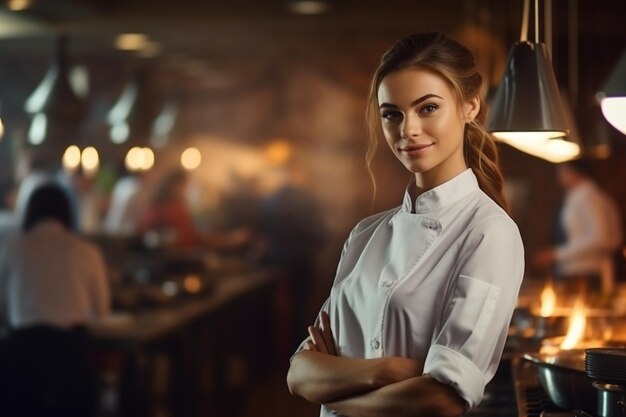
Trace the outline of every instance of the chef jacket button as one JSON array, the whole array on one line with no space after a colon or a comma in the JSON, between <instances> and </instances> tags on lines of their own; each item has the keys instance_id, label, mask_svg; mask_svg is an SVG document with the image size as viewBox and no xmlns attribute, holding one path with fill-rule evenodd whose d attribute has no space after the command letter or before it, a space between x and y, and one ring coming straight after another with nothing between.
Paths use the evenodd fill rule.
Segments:
<instances>
[{"instance_id":1,"label":"chef jacket button","mask_svg":"<svg viewBox=\"0 0 626 417\"><path fill-rule=\"evenodd\" d=\"M375 338L371 340L371 345L372 349L377 350L380 348L380 341L376 338Z\"/></svg>"}]
</instances>

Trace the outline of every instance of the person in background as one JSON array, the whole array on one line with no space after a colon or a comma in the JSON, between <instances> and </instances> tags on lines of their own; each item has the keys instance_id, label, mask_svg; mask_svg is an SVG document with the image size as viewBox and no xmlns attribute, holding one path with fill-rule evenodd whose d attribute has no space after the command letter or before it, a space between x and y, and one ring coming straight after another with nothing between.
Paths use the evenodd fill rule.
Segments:
<instances>
[{"instance_id":1,"label":"person in background","mask_svg":"<svg viewBox=\"0 0 626 417\"><path fill-rule=\"evenodd\" d=\"M115 182L108 207L103 220L101 229L107 235L127 237L135 236L138 231L141 213L145 210L146 203L144 173L139 172L135 173L125 171L119 179Z\"/></svg>"},{"instance_id":2,"label":"person in background","mask_svg":"<svg viewBox=\"0 0 626 417\"><path fill-rule=\"evenodd\" d=\"M557 245L538 250L533 257L534 265L539 268L553 268L555 278L568 286L572 285L576 287L582 286L607 293L613 289L615 275L616 259L623 240L621 215L614 200L596 184L592 178L588 161L583 158L557 165L557 182L565 192L564 200L557 219Z\"/></svg>"},{"instance_id":3,"label":"person in background","mask_svg":"<svg viewBox=\"0 0 626 417\"><path fill-rule=\"evenodd\" d=\"M141 216L138 230L141 235L155 231L159 237L159 244L182 249L191 249L205 246L216 249L231 249L247 244L251 238L251 232L243 229L237 229L222 233L199 230L196 225L188 204L186 193L188 181L188 173L181 169L176 169L166 174L162 180L146 209Z\"/></svg>"},{"instance_id":4,"label":"person in background","mask_svg":"<svg viewBox=\"0 0 626 417\"><path fill-rule=\"evenodd\" d=\"M0 350L0 415L20 416L24 415L93 416L95 402L95 387L87 356L87 336L85 325L92 320L109 314L111 310L111 299L105 264L98 248L75 233L75 224L69 199L65 190L55 182L43 182L35 186L29 197L22 217L21 233L9 241L0 255L0 314L9 330L9 337Z\"/></svg>"},{"instance_id":5,"label":"person in background","mask_svg":"<svg viewBox=\"0 0 626 417\"><path fill-rule=\"evenodd\" d=\"M316 322L308 328L309 335L293 355L287 377L290 391L322 406L320 416L460 416L481 402L485 386L498 368L524 272L524 250L519 230L508 214L502 190L503 180L498 163L497 146L483 126L486 111L479 98L483 80L476 68L474 56L468 49L440 33L418 33L399 40L383 57L371 83L368 112L371 140L367 159L370 165L378 139L384 137L393 154L411 174L401 205L358 222L345 243L333 286Z\"/></svg>"},{"instance_id":6,"label":"person in background","mask_svg":"<svg viewBox=\"0 0 626 417\"><path fill-rule=\"evenodd\" d=\"M290 305L289 329L290 349L295 349L306 334L306 324L310 322L309 306L317 270L318 255L327 238L327 228L321 213L320 205L305 187L303 172L291 159L278 168L281 175L280 183L274 191L261 200L259 207L259 219L257 229L265 247L260 264L282 268L288 276Z\"/></svg>"}]
</instances>

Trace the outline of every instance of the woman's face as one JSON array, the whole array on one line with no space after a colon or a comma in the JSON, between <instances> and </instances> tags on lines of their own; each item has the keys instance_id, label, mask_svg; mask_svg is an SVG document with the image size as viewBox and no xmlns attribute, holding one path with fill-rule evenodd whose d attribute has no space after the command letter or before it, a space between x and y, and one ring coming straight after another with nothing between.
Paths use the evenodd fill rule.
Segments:
<instances>
[{"instance_id":1,"label":"woman's face","mask_svg":"<svg viewBox=\"0 0 626 417\"><path fill-rule=\"evenodd\" d=\"M424 69L408 68L391 73L382 80L378 90L378 100L383 132L386 140L393 152L409 171L415 173L420 187L432 188L454 177L467 168L463 153L463 141L465 124L473 119L478 112L480 106L478 97L463 104L460 111L455 92L442 77L431 71Z\"/></svg>"}]
</instances>

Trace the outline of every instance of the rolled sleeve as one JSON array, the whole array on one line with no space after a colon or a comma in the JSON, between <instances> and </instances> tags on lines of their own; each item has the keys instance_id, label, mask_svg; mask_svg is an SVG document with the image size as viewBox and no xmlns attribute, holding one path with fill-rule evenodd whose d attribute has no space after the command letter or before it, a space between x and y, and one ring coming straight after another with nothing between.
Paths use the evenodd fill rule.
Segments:
<instances>
[{"instance_id":1,"label":"rolled sleeve","mask_svg":"<svg viewBox=\"0 0 626 417\"><path fill-rule=\"evenodd\" d=\"M457 392L466 402L468 410L474 407L481 401L486 383L483 371L477 368L475 364L457 351L451 349L441 345L432 345L424 364L424 373L428 374L439 382L452 386Z\"/></svg>"},{"instance_id":2,"label":"rolled sleeve","mask_svg":"<svg viewBox=\"0 0 626 417\"><path fill-rule=\"evenodd\" d=\"M524 255L522 242L516 225L508 218L497 217L489 219L478 227L467 242L454 273L454 278L446 294L441 319L426 357L424 371L440 382L451 385L465 401L469 410L480 402L486 385L496 372L505 344L509 325L516 303L524 268Z\"/></svg>"}]
</instances>

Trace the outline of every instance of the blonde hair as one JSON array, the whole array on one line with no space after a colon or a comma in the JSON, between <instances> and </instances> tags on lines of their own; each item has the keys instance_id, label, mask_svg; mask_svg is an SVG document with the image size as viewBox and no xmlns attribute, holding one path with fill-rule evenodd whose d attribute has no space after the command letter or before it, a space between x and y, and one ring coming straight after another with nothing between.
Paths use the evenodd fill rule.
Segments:
<instances>
[{"instance_id":1,"label":"blonde hair","mask_svg":"<svg viewBox=\"0 0 626 417\"><path fill-rule=\"evenodd\" d=\"M370 85L366 115L369 131L369 141L366 156L368 171L376 189L375 179L371 166L378 144L379 139L383 136L379 112L377 95L380 84L385 77L393 72L408 68L423 68L433 71L446 80L456 93L459 100L459 106L475 97L480 98L480 91L482 84L482 77L477 71L473 54L470 50L440 33L430 32L413 34L400 40L390 49L383 56ZM477 177L480 188L501 207L508 212L508 204L503 194L503 178L499 165L498 151L495 142L484 126L486 115L485 104L481 102L479 113L474 120L467 124L464 133L464 160Z\"/></svg>"}]
</instances>

